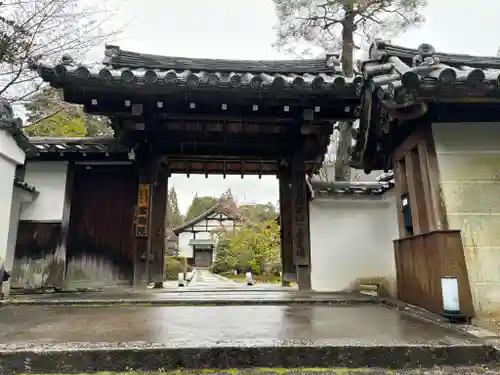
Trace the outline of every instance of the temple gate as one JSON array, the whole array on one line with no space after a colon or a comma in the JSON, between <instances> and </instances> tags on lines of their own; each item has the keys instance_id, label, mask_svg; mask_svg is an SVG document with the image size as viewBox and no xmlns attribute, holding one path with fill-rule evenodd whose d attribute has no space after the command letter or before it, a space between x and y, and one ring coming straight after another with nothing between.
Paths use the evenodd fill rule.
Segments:
<instances>
[{"instance_id":1,"label":"temple gate","mask_svg":"<svg viewBox=\"0 0 500 375\"><path fill-rule=\"evenodd\" d=\"M285 283L297 279L300 289L310 289L309 192L306 177L316 172L321 165L335 121L355 119L362 80L360 76L350 79L341 76L338 56L329 55L325 59L292 61L239 61L179 58L142 54L122 50L115 46L108 46L103 68L96 71L74 63L70 56L64 56L60 64L52 65L38 63L33 66L44 80L63 92L65 101L83 105L87 113L109 116L115 135L114 139L32 139L27 158L31 161L67 161L75 182L73 190L81 198L72 202L69 214L67 256L75 257L74 251L107 253L121 264L121 274L129 276L132 268L134 285L150 281L161 288L165 250L166 204L169 177L172 173L201 174L274 175L279 177L282 236L282 258ZM112 225L113 215L105 215L106 220L98 213L108 205L121 214ZM95 217L82 220L76 217ZM113 190L122 192L113 196Z\"/></svg>"}]
</instances>

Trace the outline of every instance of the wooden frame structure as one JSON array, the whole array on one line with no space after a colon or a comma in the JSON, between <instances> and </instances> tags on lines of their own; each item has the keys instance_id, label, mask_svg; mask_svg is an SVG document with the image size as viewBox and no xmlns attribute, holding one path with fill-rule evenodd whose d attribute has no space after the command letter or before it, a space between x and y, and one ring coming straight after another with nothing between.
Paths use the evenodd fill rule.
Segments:
<instances>
[{"instance_id":1,"label":"wooden frame structure","mask_svg":"<svg viewBox=\"0 0 500 375\"><path fill-rule=\"evenodd\" d=\"M440 277L445 276L456 276L459 280L462 309L467 316L474 317L474 309L460 231L449 228L441 190L439 170L431 124L441 122L487 122L499 120L500 98L500 58L437 53L431 45L423 44L417 49L409 49L378 41L371 46L369 60L363 62L360 67L364 77L363 93L361 99L360 126L352 156L353 165L368 172L375 169L394 170L398 202L400 238L394 242L398 281L398 291L400 299L423 307L435 312L442 312Z\"/></svg>"},{"instance_id":2,"label":"wooden frame structure","mask_svg":"<svg viewBox=\"0 0 500 375\"><path fill-rule=\"evenodd\" d=\"M168 178L171 173L232 174L278 175L280 183L281 222L287 237L282 240L284 273L291 279L298 279L299 289L310 289L310 259L307 175L315 173L322 162L335 120L354 120L358 109L362 77L346 78L341 74L338 56L330 55L324 59L288 61L247 61L192 59L141 54L123 50L116 46L107 46L102 68L93 69L77 64L67 55L56 65L35 62L32 66L47 83L62 91L67 102L83 105L87 113L109 116L115 135L114 139L31 139L26 146L28 160L66 160L73 164L130 164L132 173L137 174L137 186L143 191L149 185L149 200L138 194L135 211L134 280L143 280L142 274L149 275L145 278L160 288L163 275L165 212Z\"/></svg>"}]
</instances>

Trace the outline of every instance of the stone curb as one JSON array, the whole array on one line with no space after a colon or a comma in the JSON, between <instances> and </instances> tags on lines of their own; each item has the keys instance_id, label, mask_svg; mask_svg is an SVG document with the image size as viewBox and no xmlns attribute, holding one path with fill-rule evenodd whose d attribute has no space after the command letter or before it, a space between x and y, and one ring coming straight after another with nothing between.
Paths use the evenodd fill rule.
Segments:
<instances>
[{"instance_id":1,"label":"stone curb","mask_svg":"<svg viewBox=\"0 0 500 375\"><path fill-rule=\"evenodd\" d=\"M127 344L74 344L59 345L34 345L30 347L19 348L3 345L0 351L0 373L3 375L25 373L76 373L104 371L127 371L131 370L148 371L187 369L255 368L261 367L270 368L363 368L367 367L393 369L420 368L431 368L435 366L462 366L498 364L499 354L492 346L478 345L454 346L329 346L318 347L304 346L229 347L171 348L154 346L154 344L131 345Z\"/></svg>"},{"instance_id":2,"label":"stone curb","mask_svg":"<svg viewBox=\"0 0 500 375\"><path fill-rule=\"evenodd\" d=\"M444 317L421 308L398 300L387 298L379 298L379 302L387 307L412 316L418 319L435 324L444 328L461 331L488 342L488 344L496 345L500 345L500 337L496 334L470 324L459 324L451 323Z\"/></svg>"},{"instance_id":3,"label":"stone curb","mask_svg":"<svg viewBox=\"0 0 500 375\"><path fill-rule=\"evenodd\" d=\"M63 299L59 300L55 299L45 300L11 300L7 301L2 305L7 306L73 306L77 305L86 306L98 306L135 305L158 306L240 306L263 305L290 305L299 304L332 305L332 306L341 305L381 304L376 299L344 300L337 300L302 298L288 299L240 299L181 299L177 300L173 299L158 299L154 300L144 299L71 299Z\"/></svg>"}]
</instances>

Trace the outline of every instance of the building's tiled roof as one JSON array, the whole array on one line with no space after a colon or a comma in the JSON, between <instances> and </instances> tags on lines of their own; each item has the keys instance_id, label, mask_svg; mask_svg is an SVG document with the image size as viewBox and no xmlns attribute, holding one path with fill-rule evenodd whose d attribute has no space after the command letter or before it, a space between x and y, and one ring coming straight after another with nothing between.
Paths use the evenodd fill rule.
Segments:
<instances>
[{"instance_id":1,"label":"building's tiled roof","mask_svg":"<svg viewBox=\"0 0 500 375\"><path fill-rule=\"evenodd\" d=\"M199 215L187 221L179 226L172 229L173 233L177 235L183 231L187 228L198 223L199 222L203 220L210 215L216 212L220 209L221 205L222 204L218 203L216 204Z\"/></svg>"},{"instance_id":2,"label":"building's tiled roof","mask_svg":"<svg viewBox=\"0 0 500 375\"><path fill-rule=\"evenodd\" d=\"M60 153L100 154L111 153L127 153L130 149L122 144L120 144L118 139L111 137L28 137L27 140L31 147L30 149L32 152L34 147L35 152L40 154L53 152Z\"/></svg>"},{"instance_id":3,"label":"building's tiled roof","mask_svg":"<svg viewBox=\"0 0 500 375\"><path fill-rule=\"evenodd\" d=\"M14 186L16 186L30 193L38 195L39 193L34 186L31 185L19 179L15 178L14 181Z\"/></svg>"},{"instance_id":4,"label":"building's tiled roof","mask_svg":"<svg viewBox=\"0 0 500 375\"><path fill-rule=\"evenodd\" d=\"M186 229L198 223L206 218L210 215L214 213L220 213L232 219L237 222L245 221L245 218L238 213L234 213L227 209L227 206L225 205L223 199L213 206L205 211L199 215L172 229L173 233L176 235L178 235Z\"/></svg>"},{"instance_id":5,"label":"building's tiled roof","mask_svg":"<svg viewBox=\"0 0 500 375\"><path fill-rule=\"evenodd\" d=\"M368 171L387 167L390 163L389 156L395 143L391 137L403 128L401 122L405 122L408 126L410 121L426 116L430 121L453 118L461 122L467 114L467 108L471 108L470 112L478 114L485 109L492 113L496 111L488 104L497 103L500 98L500 57L483 57L459 54L438 53L430 44L421 44L416 50L395 45L382 41L375 41L370 48L368 60L361 62L359 69L364 77L361 99L359 125L356 136L356 142L351 155L352 166ZM454 117L458 105L461 112ZM484 108L478 109L481 104L485 104ZM475 115L476 120L481 115Z\"/></svg>"},{"instance_id":6,"label":"building's tiled roof","mask_svg":"<svg viewBox=\"0 0 500 375\"><path fill-rule=\"evenodd\" d=\"M184 86L190 89L203 88L233 89L246 88L257 90L267 89L326 90L344 90L359 87L362 83L362 77L348 78L341 75L338 56L329 56L323 59L305 60L281 60L277 61L243 60L202 59L162 56L125 51L116 46L107 46L104 64L96 69L74 64L71 57L65 56L60 64L55 65L40 63L33 63L32 68L36 69L44 80L60 86L70 83L90 85L134 85L140 87L147 87L152 85L169 87L176 86Z\"/></svg>"},{"instance_id":7,"label":"building's tiled roof","mask_svg":"<svg viewBox=\"0 0 500 375\"><path fill-rule=\"evenodd\" d=\"M393 101L399 104L412 99L412 94L418 97L438 100L447 97L486 96L487 92L497 91L500 84L500 57L484 57L456 54L437 53L430 44L421 44L418 49L411 49L394 45L381 41L377 41L370 47L369 60L361 63L360 69L364 76L365 82L379 98L388 101ZM437 89L439 90L439 95L435 95Z\"/></svg>"},{"instance_id":8,"label":"building's tiled roof","mask_svg":"<svg viewBox=\"0 0 500 375\"><path fill-rule=\"evenodd\" d=\"M258 73L262 72L275 73L293 73L297 74L310 73L333 73L336 64L333 63L333 55L331 64L327 64L327 59L277 60L236 60L193 58L166 56L139 53L123 50L117 46L107 45L105 54L106 54L105 64L116 69L124 68L139 69L180 70L203 71L236 72L247 72Z\"/></svg>"},{"instance_id":9,"label":"building's tiled roof","mask_svg":"<svg viewBox=\"0 0 500 375\"><path fill-rule=\"evenodd\" d=\"M359 195L363 196L368 195L380 195L393 188L394 186L394 177L392 172L385 173L377 178L377 181L371 182L357 182L353 181L349 182L333 181L325 181L313 180L311 183L315 196L344 196Z\"/></svg>"}]
</instances>

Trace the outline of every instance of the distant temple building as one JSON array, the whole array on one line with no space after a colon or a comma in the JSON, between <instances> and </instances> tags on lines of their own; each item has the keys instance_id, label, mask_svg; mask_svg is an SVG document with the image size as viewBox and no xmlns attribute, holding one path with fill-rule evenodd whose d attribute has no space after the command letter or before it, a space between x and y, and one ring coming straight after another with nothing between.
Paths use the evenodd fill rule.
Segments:
<instances>
[{"instance_id":1,"label":"distant temple building","mask_svg":"<svg viewBox=\"0 0 500 375\"><path fill-rule=\"evenodd\" d=\"M241 225L241 218L233 213L226 209L223 202L220 202L196 217L173 229L174 234L178 237L178 255L186 258L189 264L198 268L206 268L210 267L215 259L217 244L217 232L231 232L238 229Z\"/></svg>"}]
</instances>

